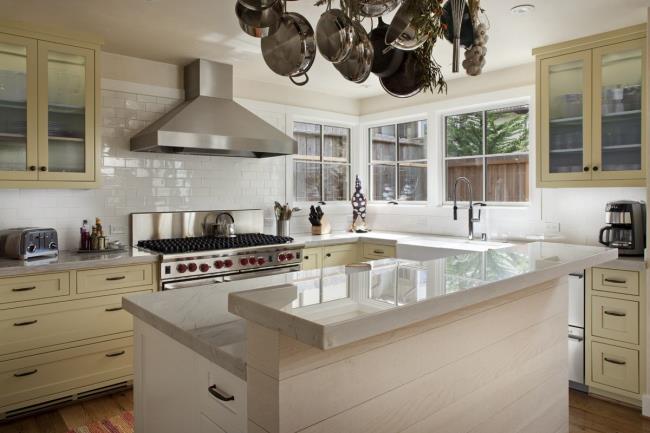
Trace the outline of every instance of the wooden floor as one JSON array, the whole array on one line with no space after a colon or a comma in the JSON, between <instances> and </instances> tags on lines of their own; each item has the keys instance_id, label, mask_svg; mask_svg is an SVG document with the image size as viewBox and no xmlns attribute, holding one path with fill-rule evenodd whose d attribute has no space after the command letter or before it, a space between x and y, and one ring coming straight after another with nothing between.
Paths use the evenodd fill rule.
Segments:
<instances>
[{"instance_id":1,"label":"wooden floor","mask_svg":"<svg viewBox=\"0 0 650 433\"><path fill-rule=\"evenodd\" d=\"M128 391L92 400L86 401L32 417L0 424L0 433L64 433L71 429L96 421L117 415L125 410L132 410L133 400L132 392ZM643 418L638 410L610 403L599 399L593 398L578 392L570 391L570 433L650 433L650 419Z\"/></svg>"}]
</instances>

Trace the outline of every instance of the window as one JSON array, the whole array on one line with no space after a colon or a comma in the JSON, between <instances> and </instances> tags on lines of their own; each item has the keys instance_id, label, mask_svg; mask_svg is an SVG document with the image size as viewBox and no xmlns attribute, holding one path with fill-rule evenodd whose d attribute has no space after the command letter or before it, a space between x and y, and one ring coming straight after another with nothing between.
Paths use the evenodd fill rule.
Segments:
<instances>
[{"instance_id":1,"label":"window","mask_svg":"<svg viewBox=\"0 0 650 433\"><path fill-rule=\"evenodd\" d=\"M371 199L378 201L398 200L403 201L427 201L427 123L425 120L370 128L370 159Z\"/></svg>"},{"instance_id":2,"label":"window","mask_svg":"<svg viewBox=\"0 0 650 433\"><path fill-rule=\"evenodd\" d=\"M511 107L445 116L445 149L446 197L447 201L453 200L454 180L462 176L467 177L473 184L473 200L491 202L529 202L529 133L528 129L529 115L529 105ZM469 195L465 187L459 187L458 200L468 201Z\"/></svg>"},{"instance_id":3,"label":"window","mask_svg":"<svg viewBox=\"0 0 650 433\"><path fill-rule=\"evenodd\" d=\"M330 201L345 201L349 200L350 144L350 129L309 123L298 122L294 124L294 137L298 143L298 153L294 157L294 196L296 201L301 202Z\"/></svg>"}]
</instances>

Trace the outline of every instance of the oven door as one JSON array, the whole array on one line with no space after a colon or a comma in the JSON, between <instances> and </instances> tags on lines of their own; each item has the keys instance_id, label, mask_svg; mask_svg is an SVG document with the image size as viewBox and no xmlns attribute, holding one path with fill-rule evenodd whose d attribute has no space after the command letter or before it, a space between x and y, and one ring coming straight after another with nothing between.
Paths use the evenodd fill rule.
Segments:
<instances>
[{"instance_id":1,"label":"oven door","mask_svg":"<svg viewBox=\"0 0 650 433\"><path fill-rule=\"evenodd\" d=\"M162 290L172 290L216 284L267 276L278 275L298 271L301 269L300 264L294 265L241 272L220 276L214 276L199 278L185 280L163 281L162 284Z\"/></svg>"}]
</instances>

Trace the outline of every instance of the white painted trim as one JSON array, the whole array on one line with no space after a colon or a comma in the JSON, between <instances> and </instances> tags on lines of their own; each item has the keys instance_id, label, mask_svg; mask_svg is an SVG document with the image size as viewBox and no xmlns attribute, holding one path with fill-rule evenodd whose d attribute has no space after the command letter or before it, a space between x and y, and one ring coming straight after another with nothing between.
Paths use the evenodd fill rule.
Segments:
<instances>
[{"instance_id":1,"label":"white painted trim","mask_svg":"<svg viewBox=\"0 0 650 433\"><path fill-rule=\"evenodd\" d=\"M178 99L184 99L184 90L180 89L157 86L125 81L102 78L101 85L102 90L108 90L132 93Z\"/></svg>"},{"instance_id":2,"label":"white painted trim","mask_svg":"<svg viewBox=\"0 0 650 433\"><path fill-rule=\"evenodd\" d=\"M650 417L650 395L648 394L643 394L642 397L642 415L645 417Z\"/></svg>"}]
</instances>

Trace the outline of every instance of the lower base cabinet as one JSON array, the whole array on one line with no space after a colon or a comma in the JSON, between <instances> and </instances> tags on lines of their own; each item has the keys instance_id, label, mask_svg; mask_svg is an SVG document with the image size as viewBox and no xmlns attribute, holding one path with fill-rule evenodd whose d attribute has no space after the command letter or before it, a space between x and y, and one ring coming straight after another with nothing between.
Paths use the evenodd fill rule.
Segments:
<instances>
[{"instance_id":1,"label":"lower base cabinet","mask_svg":"<svg viewBox=\"0 0 650 433\"><path fill-rule=\"evenodd\" d=\"M136 344L134 378L134 402L135 430L139 433L172 433L185 432L218 433L243 433L247 431L246 396L246 382L228 371L201 356L142 321L135 319L135 334Z\"/></svg>"},{"instance_id":2,"label":"lower base cabinet","mask_svg":"<svg viewBox=\"0 0 650 433\"><path fill-rule=\"evenodd\" d=\"M349 264L371 260L375 260L387 258L392 258L396 256L396 249L394 245L387 245L368 242L355 242L321 247L303 249L303 255L302 270L308 270L339 266L344 266Z\"/></svg>"}]
</instances>

